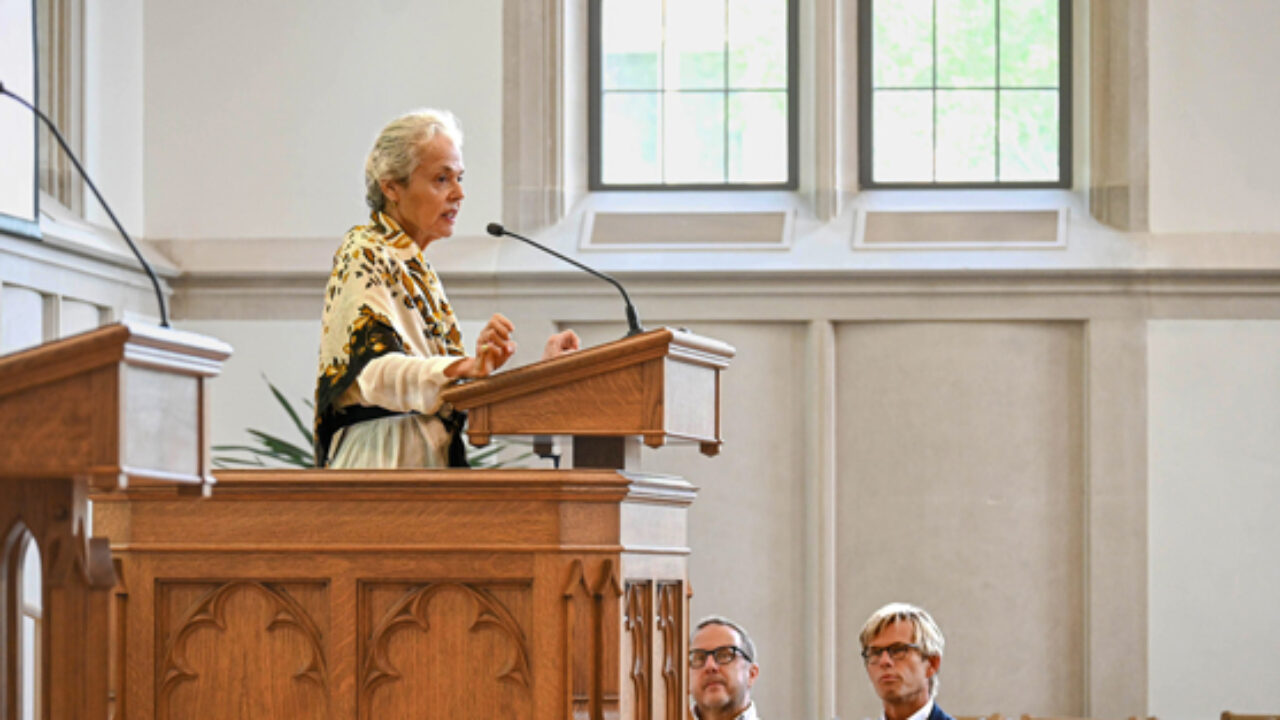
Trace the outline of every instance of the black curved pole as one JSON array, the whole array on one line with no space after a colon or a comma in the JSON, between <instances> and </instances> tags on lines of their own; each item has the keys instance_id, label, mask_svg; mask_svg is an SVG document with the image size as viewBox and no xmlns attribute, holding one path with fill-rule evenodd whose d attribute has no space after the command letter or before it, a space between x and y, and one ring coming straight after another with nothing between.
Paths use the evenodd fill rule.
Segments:
<instances>
[{"instance_id":1,"label":"black curved pole","mask_svg":"<svg viewBox=\"0 0 1280 720\"><path fill-rule=\"evenodd\" d=\"M621 294L625 304L625 309L629 328L627 337L639 334L645 331L638 318L638 314L625 289L619 282L609 275L594 269L547 246L519 234L509 231L500 223L492 222L487 225L487 232L496 237L507 236L512 237L553 256L613 285Z\"/></svg>"},{"instance_id":2,"label":"black curved pole","mask_svg":"<svg viewBox=\"0 0 1280 720\"><path fill-rule=\"evenodd\" d=\"M45 123L65 153L70 159L79 174L91 190L151 280L160 310L160 324L164 327L170 327L166 305L157 276L134 242L127 233L58 130L52 121L39 110L24 99L12 93L0 81L0 95L6 95L27 108Z\"/></svg>"}]
</instances>

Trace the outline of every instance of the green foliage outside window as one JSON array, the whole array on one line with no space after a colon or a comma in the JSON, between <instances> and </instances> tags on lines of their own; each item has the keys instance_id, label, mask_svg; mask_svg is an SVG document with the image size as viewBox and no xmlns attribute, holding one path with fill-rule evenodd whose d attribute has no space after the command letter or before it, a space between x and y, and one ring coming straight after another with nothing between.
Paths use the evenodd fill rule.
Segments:
<instances>
[{"instance_id":1,"label":"green foliage outside window","mask_svg":"<svg viewBox=\"0 0 1280 720\"><path fill-rule=\"evenodd\" d=\"M1060 87L1064 52L1061 0L862 0L870 13L869 82L871 113L862 120L871 124L868 168L864 168L864 182L871 184L992 184L1013 183L1056 184L1068 177L1070 157L1060 157L1062 134L1069 125L1062 113L1067 88Z\"/></svg>"}]
</instances>

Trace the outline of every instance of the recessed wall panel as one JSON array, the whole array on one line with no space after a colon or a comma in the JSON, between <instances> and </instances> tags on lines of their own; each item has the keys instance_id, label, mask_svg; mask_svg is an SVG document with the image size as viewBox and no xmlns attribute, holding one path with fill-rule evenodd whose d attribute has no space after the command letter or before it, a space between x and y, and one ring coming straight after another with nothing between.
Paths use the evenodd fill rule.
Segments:
<instances>
[{"instance_id":1,"label":"recessed wall panel","mask_svg":"<svg viewBox=\"0 0 1280 720\"><path fill-rule=\"evenodd\" d=\"M44 302L40 292L26 288L14 286L0 287L0 355L36 346L43 342Z\"/></svg>"},{"instance_id":2,"label":"recessed wall panel","mask_svg":"<svg viewBox=\"0 0 1280 720\"><path fill-rule=\"evenodd\" d=\"M857 637L870 612L892 600L925 606L939 623L947 639L938 703L951 714L1024 713L1064 716L1084 716L1084 527L1082 335L1080 324L1057 322L911 322L846 324L837 327L837 607L838 715L847 718L877 717L880 706L867 681Z\"/></svg>"},{"instance_id":3,"label":"recessed wall panel","mask_svg":"<svg viewBox=\"0 0 1280 720\"><path fill-rule=\"evenodd\" d=\"M1159 320L1149 323L1149 529L1149 632L1146 650L1150 665L1148 713L1169 720L1211 717L1222 710L1275 712L1280 706L1280 683L1275 682L1280 661L1280 564L1276 559L1280 530L1275 514L1280 498L1280 320Z\"/></svg>"}]
</instances>

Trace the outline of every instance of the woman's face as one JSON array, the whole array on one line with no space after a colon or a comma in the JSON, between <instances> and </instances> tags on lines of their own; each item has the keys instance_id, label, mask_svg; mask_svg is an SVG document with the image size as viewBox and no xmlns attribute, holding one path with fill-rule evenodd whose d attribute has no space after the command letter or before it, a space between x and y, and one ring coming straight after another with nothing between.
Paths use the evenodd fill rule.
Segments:
<instances>
[{"instance_id":1,"label":"woman's face","mask_svg":"<svg viewBox=\"0 0 1280 720\"><path fill-rule=\"evenodd\" d=\"M382 181L382 190L388 201L386 212L395 220L420 248L425 248L432 241L452 234L461 203L465 196L461 184L464 171L461 153L450 138L443 134L438 134L418 147L419 164L406 183L387 180Z\"/></svg>"}]
</instances>

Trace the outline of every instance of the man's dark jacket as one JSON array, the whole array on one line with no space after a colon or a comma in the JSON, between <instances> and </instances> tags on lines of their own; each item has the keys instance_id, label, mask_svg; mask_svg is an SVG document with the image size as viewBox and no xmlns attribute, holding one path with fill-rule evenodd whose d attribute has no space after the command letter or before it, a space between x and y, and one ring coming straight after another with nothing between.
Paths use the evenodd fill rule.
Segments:
<instances>
[{"instance_id":1,"label":"man's dark jacket","mask_svg":"<svg viewBox=\"0 0 1280 720\"><path fill-rule=\"evenodd\" d=\"M955 720L950 715L941 709L939 705L935 702L934 706L927 720Z\"/></svg>"}]
</instances>

